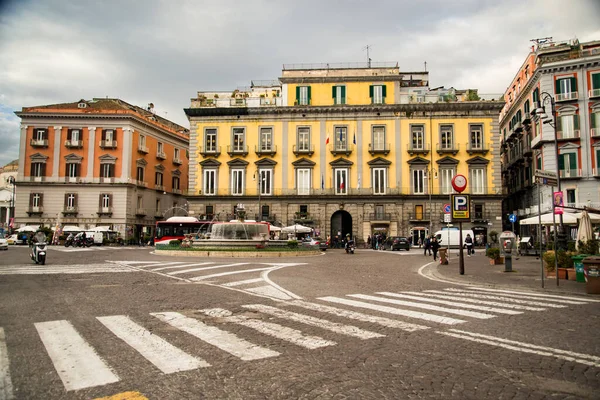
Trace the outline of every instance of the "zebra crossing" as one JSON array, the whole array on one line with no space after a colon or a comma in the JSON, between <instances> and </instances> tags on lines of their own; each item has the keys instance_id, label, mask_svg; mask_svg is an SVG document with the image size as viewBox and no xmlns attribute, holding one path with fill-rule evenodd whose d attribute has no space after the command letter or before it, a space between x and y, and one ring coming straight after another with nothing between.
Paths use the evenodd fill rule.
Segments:
<instances>
[{"instance_id":1,"label":"zebra crossing","mask_svg":"<svg viewBox=\"0 0 600 400\"><path fill-rule=\"evenodd\" d=\"M236 313L224 308L212 308L183 312L165 311L148 313L166 326L193 340L198 340L244 362L278 357L290 348L284 345L279 346L278 341L289 343L306 351L337 346L341 346L337 337L362 341L377 339L382 340L394 329L410 333L430 330L435 333L463 340L546 357L553 357L600 368L600 357L530 344L454 328L472 321L485 321L495 317L517 316L532 312L587 305L600 301L585 297L564 296L470 286L457 289L394 292L377 292L373 294L349 294L345 296L324 296L312 301L297 299L276 302L271 305L253 303L240 305L243 311ZM34 328L67 392L119 382L119 365L111 366L105 361L106 355L101 354L89 343L100 339L86 337L76 323L68 320L36 322ZM99 326L86 335L99 335L103 338L113 335L146 360L148 369L152 366L165 375L211 367L216 364L210 353L202 354L202 346L190 346L196 352L191 354L176 347L165 339L159 327L148 328L131 316L122 315L96 316ZM11 333L0 327L0 400L11 398L12 388L7 340ZM463 301L464 299L475 300L477 304Z\"/></svg>"},{"instance_id":2,"label":"zebra crossing","mask_svg":"<svg viewBox=\"0 0 600 400\"><path fill-rule=\"evenodd\" d=\"M68 253L75 252L81 252L102 251L125 250L150 250L153 249L148 247L142 246L102 246L80 247L75 247L53 246L48 246L49 250Z\"/></svg>"}]
</instances>

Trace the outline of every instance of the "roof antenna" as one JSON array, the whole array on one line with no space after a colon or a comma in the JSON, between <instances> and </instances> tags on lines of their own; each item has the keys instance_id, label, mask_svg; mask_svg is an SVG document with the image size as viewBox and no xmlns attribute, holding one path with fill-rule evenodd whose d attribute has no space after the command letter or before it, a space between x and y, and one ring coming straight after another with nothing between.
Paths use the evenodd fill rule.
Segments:
<instances>
[{"instance_id":1,"label":"roof antenna","mask_svg":"<svg viewBox=\"0 0 600 400\"><path fill-rule=\"evenodd\" d=\"M424 71L427 72L427 63L425 60L424 65Z\"/></svg>"},{"instance_id":2,"label":"roof antenna","mask_svg":"<svg viewBox=\"0 0 600 400\"><path fill-rule=\"evenodd\" d=\"M367 51L367 62L368 68L371 68L371 58L369 56L369 50L370 50L372 46L368 45L367 45L362 49Z\"/></svg>"}]
</instances>

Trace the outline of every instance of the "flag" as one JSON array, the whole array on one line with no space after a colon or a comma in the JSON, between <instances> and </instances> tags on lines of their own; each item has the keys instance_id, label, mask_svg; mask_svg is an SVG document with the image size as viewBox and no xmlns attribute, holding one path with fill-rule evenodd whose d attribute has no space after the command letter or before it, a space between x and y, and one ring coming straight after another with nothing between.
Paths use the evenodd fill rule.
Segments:
<instances>
[{"instance_id":1,"label":"flag","mask_svg":"<svg viewBox=\"0 0 600 400\"><path fill-rule=\"evenodd\" d=\"M361 178L362 177L358 176L357 189L360 189L361 185Z\"/></svg>"},{"instance_id":2,"label":"flag","mask_svg":"<svg viewBox=\"0 0 600 400\"><path fill-rule=\"evenodd\" d=\"M356 144L356 133L354 133L353 142L353 144Z\"/></svg>"},{"instance_id":3,"label":"flag","mask_svg":"<svg viewBox=\"0 0 600 400\"><path fill-rule=\"evenodd\" d=\"M329 135L327 135L325 144L328 145L330 140L329 137Z\"/></svg>"},{"instance_id":4,"label":"flag","mask_svg":"<svg viewBox=\"0 0 600 400\"><path fill-rule=\"evenodd\" d=\"M324 177L322 174L321 184L321 188L323 191L324 187Z\"/></svg>"},{"instance_id":5,"label":"flag","mask_svg":"<svg viewBox=\"0 0 600 400\"><path fill-rule=\"evenodd\" d=\"M343 191L345 187L344 183L344 179L343 174L340 174L340 190L342 190Z\"/></svg>"},{"instance_id":6,"label":"flag","mask_svg":"<svg viewBox=\"0 0 600 400\"><path fill-rule=\"evenodd\" d=\"M344 130L340 129L340 134L339 141L342 142L343 142L343 131Z\"/></svg>"}]
</instances>

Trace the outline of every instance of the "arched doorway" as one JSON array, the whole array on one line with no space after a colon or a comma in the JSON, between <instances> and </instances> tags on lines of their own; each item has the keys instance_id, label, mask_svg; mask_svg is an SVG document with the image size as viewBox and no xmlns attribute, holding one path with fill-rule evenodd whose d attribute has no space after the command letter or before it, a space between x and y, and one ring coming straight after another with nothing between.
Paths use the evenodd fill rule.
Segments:
<instances>
[{"instance_id":1,"label":"arched doorway","mask_svg":"<svg viewBox=\"0 0 600 400\"><path fill-rule=\"evenodd\" d=\"M419 238L421 241L421 243L424 243L425 239L429 234L429 229L425 227L411 227L409 235L410 235L410 239L413 245L413 246L417 246L419 242Z\"/></svg>"},{"instance_id":2,"label":"arched doorway","mask_svg":"<svg viewBox=\"0 0 600 400\"><path fill-rule=\"evenodd\" d=\"M354 238L354 234L352 230L352 218L349 212L342 210L337 210L331 217L331 238L334 239L337 235L340 240L346 236L346 234L350 234Z\"/></svg>"},{"instance_id":3,"label":"arched doorway","mask_svg":"<svg viewBox=\"0 0 600 400\"><path fill-rule=\"evenodd\" d=\"M474 238L476 245L483 246L485 246L487 242L487 227L481 226L476 226L472 228L475 238Z\"/></svg>"}]
</instances>

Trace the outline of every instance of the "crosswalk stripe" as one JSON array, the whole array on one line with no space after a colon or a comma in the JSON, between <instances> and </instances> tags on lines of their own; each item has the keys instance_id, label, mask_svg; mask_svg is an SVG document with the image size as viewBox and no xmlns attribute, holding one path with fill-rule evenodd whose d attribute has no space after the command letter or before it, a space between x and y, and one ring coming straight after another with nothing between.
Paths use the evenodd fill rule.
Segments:
<instances>
[{"instance_id":1,"label":"crosswalk stripe","mask_svg":"<svg viewBox=\"0 0 600 400\"><path fill-rule=\"evenodd\" d=\"M465 288L464 291L466 293L472 293L488 295L492 294L496 294L505 296L509 296L512 298L528 300L542 301L547 301L555 303L574 305L583 305L588 303L580 301L567 300L561 299L543 298L526 295L520 294L522 295L512 294L492 293L483 291L468 289Z\"/></svg>"},{"instance_id":2,"label":"crosswalk stripe","mask_svg":"<svg viewBox=\"0 0 600 400\"><path fill-rule=\"evenodd\" d=\"M100 267L91 265L85 266L82 265L75 268L72 267L66 268L62 266L46 266L17 268L0 270L0 275L28 275L51 274L70 274L93 273L134 272L132 269L124 267L100 266Z\"/></svg>"},{"instance_id":3,"label":"crosswalk stripe","mask_svg":"<svg viewBox=\"0 0 600 400\"><path fill-rule=\"evenodd\" d=\"M549 299L572 300L584 303L593 302L600 302L600 300L593 299L580 297L566 296L561 296L548 294L544 294L531 292L516 291L508 290L503 290L487 288L477 287L465 287L465 289L481 291L497 293L503 293L521 295L525 295L542 299L547 298Z\"/></svg>"},{"instance_id":4,"label":"crosswalk stripe","mask_svg":"<svg viewBox=\"0 0 600 400\"><path fill-rule=\"evenodd\" d=\"M257 304L252 304L250 305L243 305L242 307L274 316L280 318L286 319L314 326L337 333L359 338L364 340L379 337L385 337L385 335L369 331L350 325L346 325L318 318L310 316L279 309L275 307Z\"/></svg>"},{"instance_id":5,"label":"crosswalk stripe","mask_svg":"<svg viewBox=\"0 0 600 400\"><path fill-rule=\"evenodd\" d=\"M251 319L244 316L233 316L228 310L216 308L216 309L201 310L204 314L211 316L217 316L224 319L225 321L248 327L264 334L286 341L304 348L313 349L329 346L336 345L336 342L324 339L318 336L304 335L301 331L274 323L255 319Z\"/></svg>"},{"instance_id":6,"label":"crosswalk stripe","mask_svg":"<svg viewBox=\"0 0 600 400\"><path fill-rule=\"evenodd\" d=\"M7 350L5 333L3 328L0 326L0 400L12 400L14 397L12 382L10 375L8 352Z\"/></svg>"},{"instance_id":7,"label":"crosswalk stripe","mask_svg":"<svg viewBox=\"0 0 600 400\"><path fill-rule=\"evenodd\" d=\"M115 316L96 317L97 319L113 333L122 340L137 351L144 357L158 368L163 373L168 374L181 371L185 371L210 366L206 361L192 356L177 348L133 321L126 316L119 315Z\"/></svg>"},{"instance_id":8,"label":"crosswalk stripe","mask_svg":"<svg viewBox=\"0 0 600 400\"><path fill-rule=\"evenodd\" d=\"M360 298L360 299L377 301L387 303L410 307L426 309L427 310L436 311L464 316L480 319L487 319L494 318L494 315L471 311L466 310L454 309L428 304L392 299L376 296L357 294L352 294L348 297Z\"/></svg>"},{"instance_id":9,"label":"crosswalk stripe","mask_svg":"<svg viewBox=\"0 0 600 400\"><path fill-rule=\"evenodd\" d=\"M167 323L172 326L196 337L226 352L246 361L278 356L280 353L256 345L238 337L236 335L205 324L198 320L188 317L176 312L163 312L159 313L150 313L160 320Z\"/></svg>"},{"instance_id":10,"label":"crosswalk stripe","mask_svg":"<svg viewBox=\"0 0 600 400\"><path fill-rule=\"evenodd\" d=\"M169 269L183 268L193 266L207 265L214 264L214 262L204 262L202 263L198 263L186 264L176 265L158 268L154 269L155 268L149 270L151 271L161 271ZM168 274L174 274L174 272L172 272Z\"/></svg>"},{"instance_id":11,"label":"crosswalk stripe","mask_svg":"<svg viewBox=\"0 0 600 400\"><path fill-rule=\"evenodd\" d=\"M59 320L34 324L52 362L67 391L76 390L118 382L119 378L67 320Z\"/></svg>"},{"instance_id":12,"label":"crosswalk stripe","mask_svg":"<svg viewBox=\"0 0 600 400\"><path fill-rule=\"evenodd\" d=\"M289 300L293 298L288 294L274 287L269 285L264 286L249 288L244 289L245 291L261 295L283 300Z\"/></svg>"},{"instance_id":13,"label":"crosswalk stripe","mask_svg":"<svg viewBox=\"0 0 600 400\"><path fill-rule=\"evenodd\" d=\"M438 298L469 303L473 303L487 305L513 309L517 310L536 311L541 311L545 310L545 308L503 303L499 302L487 301L476 299L467 298L454 296L448 292L436 291L436 293L424 292L412 292L408 291L402 293Z\"/></svg>"},{"instance_id":14,"label":"crosswalk stripe","mask_svg":"<svg viewBox=\"0 0 600 400\"><path fill-rule=\"evenodd\" d=\"M497 300L505 301L520 304L548 307L551 308L565 308L568 306L547 303L525 300L515 299L511 297L481 294L465 291L454 289L445 289L442 293L451 293L457 296L462 297L468 297L484 299ZM439 291L428 291L429 292L440 293Z\"/></svg>"},{"instance_id":15,"label":"crosswalk stripe","mask_svg":"<svg viewBox=\"0 0 600 400\"><path fill-rule=\"evenodd\" d=\"M314 303L307 302L302 300L296 300L285 303L294 306L298 306L307 309L319 312L323 312L346 318L357 320L364 322L379 324L380 325L391 328L395 328L411 332L419 330L429 329L429 327L395 320L383 317L375 316L362 313Z\"/></svg>"},{"instance_id":16,"label":"crosswalk stripe","mask_svg":"<svg viewBox=\"0 0 600 400\"><path fill-rule=\"evenodd\" d=\"M260 268L244 270L232 271L228 272L209 275L194 277L195 278L190 278L191 281L199 281L212 278L226 276L230 275L247 273L268 270L272 269L271 267L267 267L265 268Z\"/></svg>"},{"instance_id":17,"label":"crosswalk stripe","mask_svg":"<svg viewBox=\"0 0 600 400\"><path fill-rule=\"evenodd\" d=\"M491 312L510 315L516 315L521 314L523 312L491 307L469 304L446 300L436 299L413 295L402 294L387 292L376 292L379 294L399 298L403 298L428 302L453 306L458 307Z\"/></svg>"},{"instance_id":18,"label":"crosswalk stripe","mask_svg":"<svg viewBox=\"0 0 600 400\"><path fill-rule=\"evenodd\" d=\"M222 285L222 286L231 287L240 286L248 284L252 284L260 282L264 282L265 281L261 278L257 278L255 279L251 279L239 281L231 282L223 284Z\"/></svg>"},{"instance_id":19,"label":"crosswalk stripe","mask_svg":"<svg viewBox=\"0 0 600 400\"><path fill-rule=\"evenodd\" d=\"M444 324L451 325L463 323L467 321L443 316L415 311L396 308L394 307L385 306L359 301L335 297L327 296L318 298L320 300L346 305L355 307L368 309L382 312L390 314L398 315Z\"/></svg>"},{"instance_id":20,"label":"crosswalk stripe","mask_svg":"<svg viewBox=\"0 0 600 400\"><path fill-rule=\"evenodd\" d=\"M169 262L161 263L161 262L149 264L148 265L138 266L141 268L150 268L166 266L175 265L185 264L185 262L179 261L175 262Z\"/></svg>"},{"instance_id":21,"label":"crosswalk stripe","mask_svg":"<svg viewBox=\"0 0 600 400\"><path fill-rule=\"evenodd\" d=\"M218 269L222 268L226 268L245 265L250 264L248 263L233 263L235 264L230 264L220 265L208 267L199 268L195 268L169 273L172 275L187 273L199 271L204 270ZM206 263L204 264L208 264L210 263ZM203 264L199 264L197 265L201 265Z\"/></svg>"}]
</instances>

